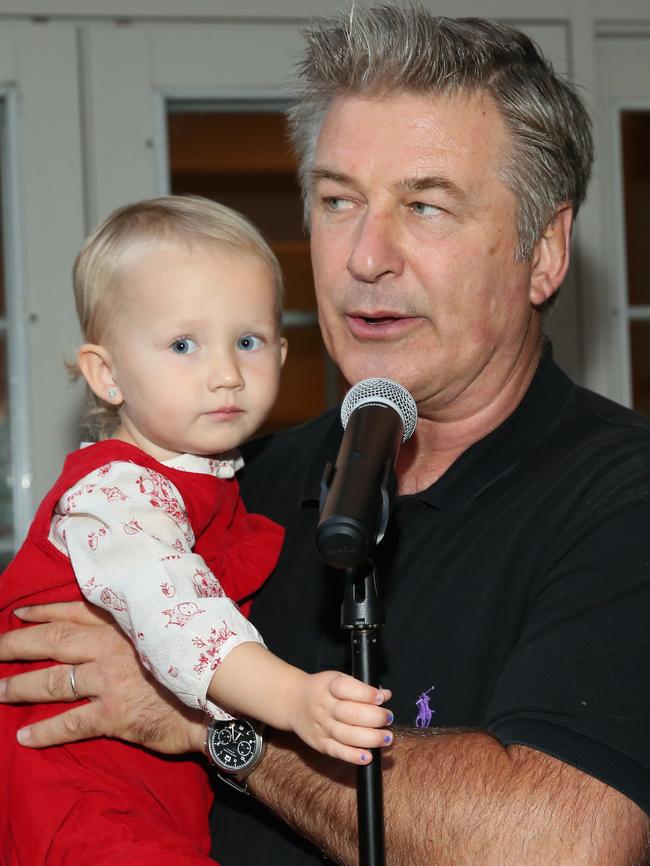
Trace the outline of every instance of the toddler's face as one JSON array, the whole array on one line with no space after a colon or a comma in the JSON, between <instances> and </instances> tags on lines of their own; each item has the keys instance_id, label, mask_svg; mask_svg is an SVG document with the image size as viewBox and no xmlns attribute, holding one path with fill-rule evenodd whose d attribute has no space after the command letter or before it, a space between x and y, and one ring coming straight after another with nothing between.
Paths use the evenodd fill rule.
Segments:
<instances>
[{"instance_id":1,"label":"toddler's face","mask_svg":"<svg viewBox=\"0 0 650 866\"><path fill-rule=\"evenodd\" d=\"M277 396L281 369L286 352L286 341L280 338L276 309L276 293L271 270L255 256L214 247L189 249L170 245L151 251L126 267L116 295L124 305L107 341L113 367L113 376L123 400L117 437L130 441L161 461L184 452L207 455L228 451L252 435L265 420Z\"/></svg>"}]
</instances>

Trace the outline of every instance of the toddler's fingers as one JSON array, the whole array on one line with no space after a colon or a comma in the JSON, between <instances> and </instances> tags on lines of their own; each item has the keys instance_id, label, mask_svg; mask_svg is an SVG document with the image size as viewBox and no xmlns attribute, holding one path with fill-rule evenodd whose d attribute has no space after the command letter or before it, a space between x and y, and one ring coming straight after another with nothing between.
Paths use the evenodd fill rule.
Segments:
<instances>
[{"instance_id":1,"label":"toddler's fingers","mask_svg":"<svg viewBox=\"0 0 650 866\"><path fill-rule=\"evenodd\" d=\"M390 690L386 689L379 689L345 674L341 674L334 678L330 684L330 692L336 698L341 700L356 701L369 704L380 705L390 698L392 694Z\"/></svg>"},{"instance_id":2,"label":"toddler's fingers","mask_svg":"<svg viewBox=\"0 0 650 866\"><path fill-rule=\"evenodd\" d=\"M387 730L346 724L341 722L332 721L324 728L328 738L344 746L356 747L360 749L369 749L387 747L393 743L393 733Z\"/></svg>"},{"instance_id":3,"label":"toddler's fingers","mask_svg":"<svg viewBox=\"0 0 650 866\"><path fill-rule=\"evenodd\" d=\"M341 723L368 728L380 728L390 726L393 721L393 714L389 709L364 703L345 701L336 701L332 709L333 718Z\"/></svg>"},{"instance_id":4,"label":"toddler's fingers","mask_svg":"<svg viewBox=\"0 0 650 866\"><path fill-rule=\"evenodd\" d=\"M369 749L360 749L342 744L336 741L332 741L327 751L330 756L354 765L363 766L372 763L372 755Z\"/></svg>"}]
</instances>

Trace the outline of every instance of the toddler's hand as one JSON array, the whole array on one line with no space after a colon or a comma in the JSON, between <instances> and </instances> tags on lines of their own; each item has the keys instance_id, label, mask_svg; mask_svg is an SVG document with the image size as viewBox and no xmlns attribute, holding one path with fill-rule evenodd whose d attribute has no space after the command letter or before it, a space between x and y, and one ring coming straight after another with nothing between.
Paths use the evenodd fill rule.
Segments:
<instances>
[{"instance_id":1,"label":"toddler's hand","mask_svg":"<svg viewBox=\"0 0 650 866\"><path fill-rule=\"evenodd\" d=\"M391 745L393 738L392 733L384 728L393 722L393 714L381 706L391 695L390 690L376 688L339 672L329 671L306 676L296 700L296 711L292 721L292 728L297 735L313 748L328 755L358 765L369 764L372 758L369 749Z\"/></svg>"}]
</instances>

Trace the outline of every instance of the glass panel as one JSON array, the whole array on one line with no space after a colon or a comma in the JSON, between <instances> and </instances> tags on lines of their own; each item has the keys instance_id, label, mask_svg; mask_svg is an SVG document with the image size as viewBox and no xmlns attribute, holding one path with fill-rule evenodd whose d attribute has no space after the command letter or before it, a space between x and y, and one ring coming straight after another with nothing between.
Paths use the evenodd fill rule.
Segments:
<instances>
[{"instance_id":1,"label":"glass panel","mask_svg":"<svg viewBox=\"0 0 650 866\"><path fill-rule=\"evenodd\" d=\"M4 330L0 335L0 550L3 542L10 541L13 537L12 469L10 438L10 421L9 414L7 364L7 350L6 334Z\"/></svg>"},{"instance_id":2,"label":"glass panel","mask_svg":"<svg viewBox=\"0 0 650 866\"><path fill-rule=\"evenodd\" d=\"M638 410L650 416L650 321L631 321L630 326L630 334L632 373L633 406Z\"/></svg>"},{"instance_id":3,"label":"glass panel","mask_svg":"<svg viewBox=\"0 0 650 866\"><path fill-rule=\"evenodd\" d=\"M302 213L299 188L296 181L295 160L289 148L283 114L277 112L187 111L175 103L171 103L168 115L168 144L172 194L194 193L208 197L239 210L251 219L273 243L290 239L305 241L302 226Z\"/></svg>"},{"instance_id":4,"label":"glass panel","mask_svg":"<svg viewBox=\"0 0 650 866\"><path fill-rule=\"evenodd\" d=\"M2 219L4 208L0 207L0 567L4 568L13 554L14 540L13 479L11 447L11 426L9 392L7 321L6 316L6 288L4 258L4 233ZM0 101L0 128L2 132L0 139L0 148L4 151L4 137L5 124L4 101ZM4 189L2 173L0 170L0 203L4 198ZM4 153L0 151L0 165L5 166Z\"/></svg>"},{"instance_id":5,"label":"glass panel","mask_svg":"<svg viewBox=\"0 0 650 866\"><path fill-rule=\"evenodd\" d=\"M295 327L287 330L289 350L282 376L283 380L278 401L274 411L276 419L280 419L282 426L290 426L301 423L320 414L327 405L326 394L326 357L323 349L318 324L304 327Z\"/></svg>"},{"instance_id":6,"label":"glass panel","mask_svg":"<svg viewBox=\"0 0 650 866\"><path fill-rule=\"evenodd\" d=\"M180 102L170 102L167 113L170 189L173 194L198 194L218 201L242 212L256 224L270 241L282 267L286 282L285 329L289 344L289 351L283 374L280 398L264 429L273 430L299 423L316 415L339 398L342 384L325 353L317 324L308 241L303 231L301 197L296 178L296 161L289 147L284 117L279 111L259 110L235 110L232 106L190 105Z\"/></svg>"},{"instance_id":7,"label":"glass panel","mask_svg":"<svg viewBox=\"0 0 650 866\"><path fill-rule=\"evenodd\" d=\"M626 245L629 303L635 305L650 305L650 258L648 254L648 239L650 239L650 161L647 157L650 153L650 111L623 111L621 115L625 212Z\"/></svg>"},{"instance_id":8,"label":"glass panel","mask_svg":"<svg viewBox=\"0 0 650 866\"><path fill-rule=\"evenodd\" d=\"M1 214L0 216L0 316L4 322L6 315L5 275L4 248L4 235ZM0 128L4 129L4 116L3 105L0 100ZM0 172L0 202L4 200L4 193L2 172ZM3 156L0 153L0 158Z\"/></svg>"}]
</instances>

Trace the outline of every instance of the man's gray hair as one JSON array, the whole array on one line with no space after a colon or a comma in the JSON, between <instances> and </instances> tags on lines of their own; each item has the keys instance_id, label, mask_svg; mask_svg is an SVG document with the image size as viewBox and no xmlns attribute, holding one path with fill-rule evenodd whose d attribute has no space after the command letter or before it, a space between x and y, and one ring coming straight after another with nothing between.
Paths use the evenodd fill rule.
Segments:
<instances>
[{"instance_id":1,"label":"man's gray hair","mask_svg":"<svg viewBox=\"0 0 650 866\"><path fill-rule=\"evenodd\" d=\"M318 134L329 104L338 96L360 95L380 98L394 93L429 94L484 91L492 97L512 137L512 149L505 154L501 170L503 180L518 201L518 260L528 260L535 245L563 202L571 203L575 214L584 200L593 158L591 124L586 109L570 84L556 73L532 40L514 28L477 18L452 19L434 16L418 4L404 7L387 5L350 11L336 17L319 19L305 32L306 48L298 69L300 95L298 104L288 113L294 146L301 160L300 178L308 214L311 189L310 173L313 165Z\"/></svg>"}]
</instances>

